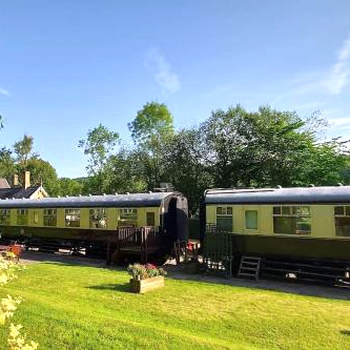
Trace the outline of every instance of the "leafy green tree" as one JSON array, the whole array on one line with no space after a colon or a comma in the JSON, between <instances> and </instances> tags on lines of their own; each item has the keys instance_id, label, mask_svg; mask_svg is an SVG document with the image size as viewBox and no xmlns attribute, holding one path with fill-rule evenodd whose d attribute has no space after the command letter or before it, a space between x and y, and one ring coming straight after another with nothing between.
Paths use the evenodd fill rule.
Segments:
<instances>
[{"instance_id":1,"label":"leafy green tree","mask_svg":"<svg viewBox=\"0 0 350 350\"><path fill-rule=\"evenodd\" d=\"M37 157L37 155L32 153L34 140L32 136L27 135L23 135L25 136L20 140L16 142L13 146L15 154L16 154L18 163L24 168L26 167L28 159Z\"/></svg>"},{"instance_id":2,"label":"leafy green tree","mask_svg":"<svg viewBox=\"0 0 350 350\"><path fill-rule=\"evenodd\" d=\"M175 189L185 194L188 200L188 203L190 214L194 214L198 208L200 200L204 192L204 190L211 187L213 180L203 159L203 146L201 140L201 135L200 130L193 128L188 130L184 129L180 131L164 145L164 158L163 158L167 171L168 176L166 180L174 185Z\"/></svg>"},{"instance_id":3,"label":"leafy green tree","mask_svg":"<svg viewBox=\"0 0 350 350\"><path fill-rule=\"evenodd\" d=\"M77 196L83 193L83 184L80 182L73 179L63 177L58 179L56 189L56 193L53 194L56 196L58 195L63 196Z\"/></svg>"},{"instance_id":4,"label":"leafy green tree","mask_svg":"<svg viewBox=\"0 0 350 350\"><path fill-rule=\"evenodd\" d=\"M102 193L104 189L105 178L103 172L103 170L107 163L109 157L113 149L119 141L119 135L117 132L111 131L106 127L100 124L96 128L88 131L87 138L79 141L79 147L83 148L84 152L89 158L89 162L87 168L89 174L95 178L96 187L95 188L96 193Z\"/></svg>"},{"instance_id":5,"label":"leafy green tree","mask_svg":"<svg viewBox=\"0 0 350 350\"><path fill-rule=\"evenodd\" d=\"M0 149L0 177L3 178L10 180L15 172L15 163L13 158L12 157L12 151L8 149L4 147Z\"/></svg>"},{"instance_id":6,"label":"leafy green tree","mask_svg":"<svg viewBox=\"0 0 350 350\"><path fill-rule=\"evenodd\" d=\"M123 148L116 154L111 156L105 169L105 174L110 174L108 188L107 192L111 193L120 192L118 193L133 192L142 192L147 189L147 185L142 175L142 166L139 161L136 153Z\"/></svg>"},{"instance_id":7,"label":"leafy green tree","mask_svg":"<svg viewBox=\"0 0 350 350\"><path fill-rule=\"evenodd\" d=\"M26 170L30 171L31 177L31 185L37 185L42 184L43 186L50 196L54 196L57 195L57 180L58 180L56 171L54 167L50 163L39 158L32 158L27 160ZM19 177L20 183L24 184L24 173L19 171L23 170L20 164L17 166Z\"/></svg>"},{"instance_id":8,"label":"leafy green tree","mask_svg":"<svg viewBox=\"0 0 350 350\"><path fill-rule=\"evenodd\" d=\"M173 124L173 118L166 105L155 102L151 102L144 105L142 109L138 111L136 116L132 122L128 124L129 129L133 139L136 144L148 142L155 138L163 138L173 134L174 129Z\"/></svg>"},{"instance_id":9,"label":"leafy green tree","mask_svg":"<svg viewBox=\"0 0 350 350\"><path fill-rule=\"evenodd\" d=\"M210 118L200 126L203 133L203 140L206 150L204 154L216 187L245 187L254 186L263 187L280 185L284 186L305 185L312 183L333 184L339 176L336 176L344 165L343 156L336 142L331 145L318 142L316 125L309 125L294 112L280 112L267 107L262 107L255 113L247 112L240 105L225 111L221 110L214 112ZM318 176L316 171L313 169L319 169Z\"/></svg>"},{"instance_id":10,"label":"leafy green tree","mask_svg":"<svg viewBox=\"0 0 350 350\"><path fill-rule=\"evenodd\" d=\"M152 190L160 185L160 182L164 180L166 176L166 169L164 168L163 155L164 145L174 136L173 118L166 105L155 102L150 102L143 106L132 122L128 124L130 130L134 141L137 146L135 153L137 161L141 166L142 175L147 185L147 190Z\"/></svg>"}]
</instances>

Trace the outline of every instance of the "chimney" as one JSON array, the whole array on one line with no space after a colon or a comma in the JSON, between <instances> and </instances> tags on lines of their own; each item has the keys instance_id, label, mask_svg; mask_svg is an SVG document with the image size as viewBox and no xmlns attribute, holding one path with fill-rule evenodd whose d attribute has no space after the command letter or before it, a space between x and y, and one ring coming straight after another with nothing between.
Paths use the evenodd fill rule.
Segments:
<instances>
[{"instance_id":1,"label":"chimney","mask_svg":"<svg viewBox=\"0 0 350 350\"><path fill-rule=\"evenodd\" d=\"M24 187L26 190L29 186L30 188L30 173L29 171L25 171L24 178Z\"/></svg>"},{"instance_id":2,"label":"chimney","mask_svg":"<svg viewBox=\"0 0 350 350\"><path fill-rule=\"evenodd\" d=\"M13 179L13 187L15 187L19 185L19 183L18 174L14 174Z\"/></svg>"}]
</instances>

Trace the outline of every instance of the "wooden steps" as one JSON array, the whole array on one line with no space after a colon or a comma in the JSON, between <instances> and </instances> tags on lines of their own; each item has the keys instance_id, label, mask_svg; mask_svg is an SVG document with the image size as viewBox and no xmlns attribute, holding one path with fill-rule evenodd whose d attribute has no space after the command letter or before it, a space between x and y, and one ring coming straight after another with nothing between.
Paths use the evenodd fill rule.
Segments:
<instances>
[{"instance_id":1,"label":"wooden steps","mask_svg":"<svg viewBox=\"0 0 350 350\"><path fill-rule=\"evenodd\" d=\"M261 262L261 258L259 257L243 256L242 255L239 268L237 276L240 277L251 278L257 280L259 279L259 275Z\"/></svg>"}]
</instances>

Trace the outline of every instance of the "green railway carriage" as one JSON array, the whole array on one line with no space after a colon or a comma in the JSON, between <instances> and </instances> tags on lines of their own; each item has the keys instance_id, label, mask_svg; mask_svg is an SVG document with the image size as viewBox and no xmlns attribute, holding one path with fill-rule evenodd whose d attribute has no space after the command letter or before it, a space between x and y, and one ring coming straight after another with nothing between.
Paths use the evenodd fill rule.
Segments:
<instances>
[{"instance_id":1,"label":"green railway carriage","mask_svg":"<svg viewBox=\"0 0 350 350\"><path fill-rule=\"evenodd\" d=\"M243 256L252 256L276 259L315 262L330 266L334 263L339 263L342 268L346 270L350 265L350 186L338 186L334 187L280 188L252 189L215 189L206 191L202 207L202 240L213 231L231 232L232 241L231 251L234 258L239 258Z\"/></svg>"},{"instance_id":2,"label":"green railway carriage","mask_svg":"<svg viewBox=\"0 0 350 350\"><path fill-rule=\"evenodd\" d=\"M166 237L170 246L173 241L186 239L187 233L187 200L183 195L177 192L152 192L148 193L104 195L54 198L48 198L36 200L23 199L19 200L0 200L0 228L2 239L12 240L33 241L42 241L69 242L74 245L88 244L99 248L112 238L116 236L116 232L122 228L133 228L137 230L143 227L149 227L161 233L162 237Z\"/></svg>"}]
</instances>

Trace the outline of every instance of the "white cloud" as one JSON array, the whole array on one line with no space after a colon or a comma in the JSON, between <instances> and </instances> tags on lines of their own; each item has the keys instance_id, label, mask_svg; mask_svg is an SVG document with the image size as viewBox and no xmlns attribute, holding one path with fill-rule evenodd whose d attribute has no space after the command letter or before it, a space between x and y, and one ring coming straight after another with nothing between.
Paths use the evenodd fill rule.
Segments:
<instances>
[{"instance_id":1,"label":"white cloud","mask_svg":"<svg viewBox=\"0 0 350 350\"><path fill-rule=\"evenodd\" d=\"M328 76L323 83L325 87L331 94L336 95L340 94L345 86L347 85L349 79L350 69L350 37L344 41L342 46L338 54L337 61L333 66Z\"/></svg>"},{"instance_id":2,"label":"white cloud","mask_svg":"<svg viewBox=\"0 0 350 350\"><path fill-rule=\"evenodd\" d=\"M9 91L5 89L1 88L0 89L0 95L3 95L9 97L10 95Z\"/></svg>"},{"instance_id":3,"label":"white cloud","mask_svg":"<svg viewBox=\"0 0 350 350\"><path fill-rule=\"evenodd\" d=\"M278 102L293 97L298 97L303 96L304 97L317 96L318 99L320 95L328 96L331 95L340 95L349 82L350 74L350 36L345 40L344 40L338 53L336 62L328 69L320 70L322 71L305 72L299 75L290 81L290 85L287 91L279 94L275 97L274 102Z\"/></svg>"},{"instance_id":4,"label":"white cloud","mask_svg":"<svg viewBox=\"0 0 350 350\"><path fill-rule=\"evenodd\" d=\"M171 66L162 54L156 49L149 50L147 57L147 64L154 72L154 78L157 84L164 90L169 93L174 93L178 91L181 86L179 78L177 74L172 70Z\"/></svg>"},{"instance_id":5,"label":"white cloud","mask_svg":"<svg viewBox=\"0 0 350 350\"><path fill-rule=\"evenodd\" d=\"M348 117L336 117L338 118L333 118L328 120L330 126L338 128L349 128L350 126L350 118Z\"/></svg>"}]
</instances>

